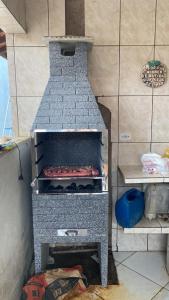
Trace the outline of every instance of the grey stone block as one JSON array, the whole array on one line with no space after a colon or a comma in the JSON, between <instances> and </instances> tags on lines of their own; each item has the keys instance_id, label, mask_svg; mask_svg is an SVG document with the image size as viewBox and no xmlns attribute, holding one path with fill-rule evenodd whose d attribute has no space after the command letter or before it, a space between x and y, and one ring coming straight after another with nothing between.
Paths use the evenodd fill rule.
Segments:
<instances>
[{"instance_id":1,"label":"grey stone block","mask_svg":"<svg viewBox=\"0 0 169 300\"><path fill-rule=\"evenodd\" d=\"M37 125L38 123L41 124L48 124L49 122L49 117L37 117L36 119Z\"/></svg>"},{"instance_id":2,"label":"grey stone block","mask_svg":"<svg viewBox=\"0 0 169 300\"><path fill-rule=\"evenodd\" d=\"M69 88L55 89L57 90L52 89L50 90L50 94L52 95L56 95L54 94L59 95L71 95L75 94L75 88L70 86Z\"/></svg>"},{"instance_id":3,"label":"grey stone block","mask_svg":"<svg viewBox=\"0 0 169 300\"><path fill-rule=\"evenodd\" d=\"M96 129L101 131L105 129L105 125L101 123L101 125L98 121L98 123L92 124L88 124L88 128L91 129Z\"/></svg>"},{"instance_id":4,"label":"grey stone block","mask_svg":"<svg viewBox=\"0 0 169 300\"><path fill-rule=\"evenodd\" d=\"M87 101L83 102L85 101L81 102L76 102L76 108L88 108L89 110L90 113L90 109L98 109L97 103L95 102L91 102Z\"/></svg>"},{"instance_id":5,"label":"grey stone block","mask_svg":"<svg viewBox=\"0 0 169 300\"><path fill-rule=\"evenodd\" d=\"M59 117L61 118L54 117L50 117L50 121L51 125L53 123L75 123L75 116L67 116L63 117Z\"/></svg>"},{"instance_id":6,"label":"grey stone block","mask_svg":"<svg viewBox=\"0 0 169 300\"><path fill-rule=\"evenodd\" d=\"M49 109L49 103L42 103L41 101L40 108L40 109L45 110Z\"/></svg>"},{"instance_id":7,"label":"grey stone block","mask_svg":"<svg viewBox=\"0 0 169 300\"><path fill-rule=\"evenodd\" d=\"M89 112L89 116L100 116L100 112L98 108L96 109L90 109Z\"/></svg>"},{"instance_id":8,"label":"grey stone block","mask_svg":"<svg viewBox=\"0 0 169 300\"><path fill-rule=\"evenodd\" d=\"M53 76L58 76L62 74L61 69L60 67L54 67L52 64L50 67L50 75Z\"/></svg>"},{"instance_id":9,"label":"grey stone block","mask_svg":"<svg viewBox=\"0 0 169 300\"><path fill-rule=\"evenodd\" d=\"M48 84L47 88L50 90L48 91L60 89L63 87L63 83L61 82L57 82L49 81Z\"/></svg>"},{"instance_id":10,"label":"grey stone block","mask_svg":"<svg viewBox=\"0 0 169 300\"><path fill-rule=\"evenodd\" d=\"M76 94L83 95L90 95L91 93L91 88L89 87L77 87L76 90Z\"/></svg>"},{"instance_id":11,"label":"grey stone block","mask_svg":"<svg viewBox=\"0 0 169 300\"><path fill-rule=\"evenodd\" d=\"M87 77L87 68L84 68L80 66L81 67L77 66L79 67L62 67L62 75L72 75L85 74Z\"/></svg>"},{"instance_id":12,"label":"grey stone block","mask_svg":"<svg viewBox=\"0 0 169 300\"><path fill-rule=\"evenodd\" d=\"M76 74L76 81L82 81L85 80L83 81L88 80L87 75L88 74L82 73L78 73L80 74Z\"/></svg>"},{"instance_id":13,"label":"grey stone block","mask_svg":"<svg viewBox=\"0 0 169 300\"><path fill-rule=\"evenodd\" d=\"M55 96L51 95L47 95L49 96L45 96L42 98L42 102L40 102L44 104L47 103L51 103L62 102L63 100L63 96L61 95L53 95Z\"/></svg>"},{"instance_id":14,"label":"grey stone block","mask_svg":"<svg viewBox=\"0 0 169 300\"><path fill-rule=\"evenodd\" d=\"M44 129L44 125L46 130L55 131L62 129L63 127L61 123L55 123L53 124L38 124L36 125L36 129Z\"/></svg>"},{"instance_id":15,"label":"grey stone block","mask_svg":"<svg viewBox=\"0 0 169 300\"><path fill-rule=\"evenodd\" d=\"M50 68L50 75L53 76L57 76L62 74L61 69L62 68L56 67L52 65Z\"/></svg>"},{"instance_id":16,"label":"grey stone block","mask_svg":"<svg viewBox=\"0 0 169 300\"><path fill-rule=\"evenodd\" d=\"M46 110L48 109L39 109L39 110L37 114L38 117L42 117L46 116L50 117L48 116L54 116L59 118L59 117L63 115L63 110L58 108L57 110L51 109Z\"/></svg>"},{"instance_id":17,"label":"grey stone block","mask_svg":"<svg viewBox=\"0 0 169 300\"><path fill-rule=\"evenodd\" d=\"M51 76L49 80L49 81L54 82L74 82L75 80L75 75L71 75L73 76Z\"/></svg>"},{"instance_id":18,"label":"grey stone block","mask_svg":"<svg viewBox=\"0 0 169 300\"><path fill-rule=\"evenodd\" d=\"M61 67L59 66L65 67L69 67L74 66L74 62L73 57L65 56L58 56L60 57L55 57L50 59L50 64L55 67Z\"/></svg>"},{"instance_id":19,"label":"grey stone block","mask_svg":"<svg viewBox=\"0 0 169 300\"><path fill-rule=\"evenodd\" d=\"M73 82L65 82L64 81L63 86L65 89L68 88L72 87L77 88L84 88L82 87L86 88L90 88L91 90L90 85L88 81L78 81L80 82L75 81Z\"/></svg>"},{"instance_id":20,"label":"grey stone block","mask_svg":"<svg viewBox=\"0 0 169 300\"><path fill-rule=\"evenodd\" d=\"M49 42L49 52L51 56L61 55L60 54L61 50L60 43L52 42L53 41Z\"/></svg>"},{"instance_id":21,"label":"grey stone block","mask_svg":"<svg viewBox=\"0 0 169 300\"><path fill-rule=\"evenodd\" d=\"M90 124L88 123L93 124L91 123L96 124L98 123L96 122L99 122L101 118L101 116L93 116L95 117L91 116L76 116L76 123L78 124L83 123Z\"/></svg>"},{"instance_id":22,"label":"grey stone block","mask_svg":"<svg viewBox=\"0 0 169 300\"><path fill-rule=\"evenodd\" d=\"M63 129L88 129L88 126L85 124L79 124L73 123L71 124L67 123L63 123Z\"/></svg>"},{"instance_id":23,"label":"grey stone block","mask_svg":"<svg viewBox=\"0 0 169 300\"><path fill-rule=\"evenodd\" d=\"M74 65L77 67L81 66L85 69L87 70L87 56L85 57L82 55L78 57L74 57Z\"/></svg>"},{"instance_id":24,"label":"grey stone block","mask_svg":"<svg viewBox=\"0 0 169 300\"><path fill-rule=\"evenodd\" d=\"M67 101L65 102L71 101L75 101L76 103L79 102L88 102L89 98L87 95L71 95L67 96L69 95L64 95L63 97L63 101Z\"/></svg>"},{"instance_id":25,"label":"grey stone block","mask_svg":"<svg viewBox=\"0 0 169 300\"><path fill-rule=\"evenodd\" d=\"M50 105L50 109L55 109L53 110L58 109L65 109L63 108L71 109L75 108L75 106L76 102L74 101L66 101L68 102L63 101L65 102L55 103L51 103Z\"/></svg>"},{"instance_id":26,"label":"grey stone block","mask_svg":"<svg viewBox=\"0 0 169 300\"><path fill-rule=\"evenodd\" d=\"M73 67L64 67L62 66L61 72L63 76L75 76L76 72L75 71L74 65Z\"/></svg>"},{"instance_id":27,"label":"grey stone block","mask_svg":"<svg viewBox=\"0 0 169 300\"><path fill-rule=\"evenodd\" d=\"M96 98L92 93L90 96L89 94L89 101L91 102L95 102L97 105Z\"/></svg>"},{"instance_id":28,"label":"grey stone block","mask_svg":"<svg viewBox=\"0 0 169 300\"><path fill-rule=\"evenodd\" d=\"M63 116L88 116L89 114L89 110L87 109L63 109Z\"/></svg>"}]
</instances>

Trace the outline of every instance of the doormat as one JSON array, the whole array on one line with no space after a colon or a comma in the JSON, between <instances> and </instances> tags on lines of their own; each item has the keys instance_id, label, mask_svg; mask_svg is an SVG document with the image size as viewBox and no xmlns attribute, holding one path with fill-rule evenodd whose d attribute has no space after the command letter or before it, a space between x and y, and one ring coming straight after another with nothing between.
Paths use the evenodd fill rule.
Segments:
<instances>
[{"instance_id":1,"label":"doormat","mask_svg":"<svg viewBox=\"0 0 169 300\"><path fill-rule=\"evenodd\" d=\"M89 285L100 285L101 283L100 271L100 267L99 263L95 261L95 257L97 257L97 251L88 251L90 252L70 253L60 253L54 254L52 255L55 261L54 265L48 265L47 267L48 269L55 268L67 268L72 267L76 265L82 265L83 269L83 273L86 277ZM111 285L116 285L118 284L118 280L116 267L114 261L113 255L111 251L109 251L108 260L108 284Z\"/></svg>"}]
</instances>

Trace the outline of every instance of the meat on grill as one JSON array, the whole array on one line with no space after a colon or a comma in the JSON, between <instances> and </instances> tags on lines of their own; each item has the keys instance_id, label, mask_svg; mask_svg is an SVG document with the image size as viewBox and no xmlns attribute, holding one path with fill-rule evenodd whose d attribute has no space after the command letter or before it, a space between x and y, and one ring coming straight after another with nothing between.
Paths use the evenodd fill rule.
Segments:
<instances>
[{"instance_id":1,"label":"meat on grill","mask_svg":"<svg viewBox=\"0 0 169 300\"><path fill-rule=\"evenodd\" d=\"M59 177L77 177L94 176L98 176L99 174L99 170L98 172L97 168L91 166L79 167L57 167L52 166L48 167L45 167L43 170L43 174L47 177L52 177L50 178Z\"/></svg>"}]
</instances>

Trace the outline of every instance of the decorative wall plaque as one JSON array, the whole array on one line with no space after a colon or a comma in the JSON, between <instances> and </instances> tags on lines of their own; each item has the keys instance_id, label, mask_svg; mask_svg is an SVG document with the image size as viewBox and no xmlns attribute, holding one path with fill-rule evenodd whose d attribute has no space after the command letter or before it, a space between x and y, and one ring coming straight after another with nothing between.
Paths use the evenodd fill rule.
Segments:
<instances>
[{"instance_id":1,"label":"decorative wall plaque","mask_svg":"<svg viewBox=\"0 0 169 300\"><path fill-rule=\"evenodd\" d=\"M166 66L159 61L157 60L153 60L148 62L146 63L148 64L144 65L142 73L142 80L147 86L155 88L162 86L166 81L167 77L167 70Z\"/></svg>"}]
</instances>

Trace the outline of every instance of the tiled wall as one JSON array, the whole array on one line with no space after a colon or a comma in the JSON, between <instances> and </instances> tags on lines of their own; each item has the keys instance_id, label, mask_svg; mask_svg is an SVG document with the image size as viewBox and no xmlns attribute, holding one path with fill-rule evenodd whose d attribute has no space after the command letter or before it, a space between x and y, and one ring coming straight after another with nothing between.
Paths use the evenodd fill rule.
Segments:
<instances>
[{"instance_id":1,"label":"tiled wall","mask_svg":"<svg viewBox=\"0 0 169 300\"><path fill-rule=\"evenodd\" d=\"M94 45L89 54L89 75L95 95L98 96L99 101L108 107L112 113L112 150L113 172L112 181L114 202L127 188L117 171L117 164L139 164L141 154L151 150L160 153L169 145L169 124L168 120L169 110L169 79L163 87L153 90L142 83L140 76L143 65L149 60L153 59L154 51L156 59L160 59L168 68L169 64L169 0L85 0L85 33L94 37ZM61 35L65 33L64 18L64 0L26 0L26 16L28 31L28 35L8 35L8 53L12 101L13 109L15 132L21 136L28 133L48 79L49 72L48 49L42 39L44 35ZM141 235L123 234L122 230L116 231L116 223L113 218L113 246L118 245L119 250L155 250L164 249L166 237L158 235ZM123 139L128 134L128 140Z\"/></svg>"}]
</instances>

